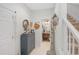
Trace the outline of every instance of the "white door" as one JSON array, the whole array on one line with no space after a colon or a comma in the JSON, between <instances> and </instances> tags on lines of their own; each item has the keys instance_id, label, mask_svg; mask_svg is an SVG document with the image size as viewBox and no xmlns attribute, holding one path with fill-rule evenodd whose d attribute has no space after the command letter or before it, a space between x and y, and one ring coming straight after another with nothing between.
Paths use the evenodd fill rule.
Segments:
<instances>
[{"instance_id":1,"label":"white door","mask_svg":"<svg viewBox=\"0 0 79 59\"><path fill-rule=\"evenodd\" d=\"M14 18L13 20L13 14L9 9L3 8L5 7L0 6L0 55L7 54L16 54L15 51L15 45L14 32L14 20L13 22Z\"/></svg>"}]
</instances>

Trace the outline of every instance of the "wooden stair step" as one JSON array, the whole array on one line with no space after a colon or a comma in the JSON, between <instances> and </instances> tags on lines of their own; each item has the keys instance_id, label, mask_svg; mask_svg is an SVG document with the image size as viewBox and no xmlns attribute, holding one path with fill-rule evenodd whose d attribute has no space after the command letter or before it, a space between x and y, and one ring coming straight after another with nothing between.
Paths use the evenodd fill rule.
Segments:
<instances>
[{"instance_id":1,"label":"wooden stair step","mask_svg":"<svg viewBox=\"0 0 79 59\"><path fill-rule=\"evenodd\" d=\"M67 19L71 22L76 22L76 20L72 19Z\"/></svg>"},{"instance_id":2,"label":"wooden stair step","mask_svg":"<svg viewBox=\"0 0 79 59\"><path fill-rule=\"evenodd\" d=\"M69 15L67 15L67 18L70 23L79 31L79 22L73 17Z\"/></svg>"},{"instance_id":3,"label":"wooden stair step","mask_svg":"<svg viewBox=\"0 0 79 59\"><path fill-rule=\"evenodd\" d=\"M79 22L70 22L74 25L79 25Z\"/></svg>"}]
</instances>

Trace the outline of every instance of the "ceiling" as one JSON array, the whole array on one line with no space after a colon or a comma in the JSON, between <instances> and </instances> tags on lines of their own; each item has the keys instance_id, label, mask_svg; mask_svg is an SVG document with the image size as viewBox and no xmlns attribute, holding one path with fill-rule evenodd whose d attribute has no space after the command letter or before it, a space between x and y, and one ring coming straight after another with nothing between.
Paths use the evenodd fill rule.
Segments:
<instances>
[{"instance_id":1,"label":"ceiling","mask_svg":"<svg viewBox=\"0 0 79 59\"><path fill-rule=\"evenodd\" d=\"M29 3L25 4L29 9L34 10L46 9L53 8L55 5L55 3Z\"/></svg>"},{"instance_id":2,"label":"ceiling","mask_svg":"<svg viewBox=\"0 0 79 59\"><path fill-rule=\"evenodd\" d=\"M79 6L79 3L68 3L68 5L72 5Z\"/></svg>"}]
</instances>

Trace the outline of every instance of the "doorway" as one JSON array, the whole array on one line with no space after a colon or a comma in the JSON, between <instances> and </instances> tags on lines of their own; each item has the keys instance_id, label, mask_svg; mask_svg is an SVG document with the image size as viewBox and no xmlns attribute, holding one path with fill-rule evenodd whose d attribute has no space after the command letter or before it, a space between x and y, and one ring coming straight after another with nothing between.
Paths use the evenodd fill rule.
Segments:
<instances>
[{"instance_id":1,"label":"doorway","mask_svg":"<svg viewBox=\"0 0 79 59\"><path fill-rule=\"evenodd\" d=\"M42 29L43 27L42 39L44 41L50 41L50 20L48 18L44 20L43 22Z\"/></svg>"},{"instance_id":2,"label":"doorway","mask_svg":"<svg viewBox=\"0 0 79 59\"><path fill-rule=\"evenodd\" d=\"M39 30L35 30L36 34L35 33L36 41L36 48L29 54L32 55L47 55L47 51L50 50L50 23L49 19L46 18L42 23L40 20L40 26ZM39 34L39 35L38 36L38 34Z\"/></svg>"},{"instance_id":3,"label":"doorway","mask_svg":"<svg viewBox=\"0 0 79 59\"><path fill-rule=\"evenodd\" d=\"M15 36L14 32L15 34L14 29L14 13L10 10L6 8L1 5L0 6L0 54L10 54L8 55L16 54L15 45L15 39L14 34Z\"/></svg>"}]
</instances>

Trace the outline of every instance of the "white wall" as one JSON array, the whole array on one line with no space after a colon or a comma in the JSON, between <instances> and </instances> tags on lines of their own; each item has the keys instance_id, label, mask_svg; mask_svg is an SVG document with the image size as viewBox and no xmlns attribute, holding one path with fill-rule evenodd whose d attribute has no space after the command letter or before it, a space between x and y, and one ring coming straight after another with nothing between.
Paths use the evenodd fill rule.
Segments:
<instances>
[{"instance_id":1,"label":"white wall","mask_svg":"<svg viewBox=\"0 0 79 59\"><path fill-rule=\"evenodd\" d=\"M48 9L38 10L33 11L32 15L33 13L33 17L37 17L37 16L41 19L39 20L43 20L48 17L50 19L51 19L51 15L52 16L54 12L54 8L52 8Z\"/></svg>"},{"instance_id":2,"label":"white wall","mask_svg":"<svg viewBox=\"0 0 79 59\"><path fill-rule=\"evenodd\" d=\"M79 20L79 6L74 4L75 3L71 4L67 4L67 13L74 17L78 20Z\"/></svg>"},{"instance_id":3,"label":"white wall","mask_svg":"<svg viewBox=\"0 0 79 59\"><path fill-rule=\"evenodd\" d=\"M22 22L24 19L28 19L29 20L31 15L31 11L23 4L1 4L4 6L14 11L16 11L16 43L15 41L16 47L16 53L14 54L20 54L20 36L24 31L22 26Z\"/></svg>"}]
</instances>

